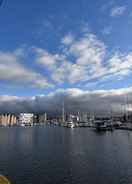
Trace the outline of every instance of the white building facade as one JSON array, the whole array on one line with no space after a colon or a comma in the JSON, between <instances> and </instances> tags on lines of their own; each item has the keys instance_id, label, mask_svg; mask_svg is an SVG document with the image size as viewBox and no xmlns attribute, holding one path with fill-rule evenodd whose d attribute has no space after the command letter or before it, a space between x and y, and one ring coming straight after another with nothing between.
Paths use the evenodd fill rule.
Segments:
<instances>
[{"instance_id":1,"label":"white building facade","mask_svg":"<svg viewBox=\"0 0 132 184\"><path fill-rule=\"evenodd\" d=\"M19 118L19 123L22 124L33 124L33 120L34 114L32 113L20 113Z\"/></svg>"}]
</instances>

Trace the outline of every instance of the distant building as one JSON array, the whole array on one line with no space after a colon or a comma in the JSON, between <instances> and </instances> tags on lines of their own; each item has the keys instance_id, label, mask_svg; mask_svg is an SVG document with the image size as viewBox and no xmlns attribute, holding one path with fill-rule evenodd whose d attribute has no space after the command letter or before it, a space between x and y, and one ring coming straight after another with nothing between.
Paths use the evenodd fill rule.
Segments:
<instances>
[{"instance_id":1,"label":"distant building","mask_svg":"<svg viewBox=\"0 0 132 184\"><path fill-rule=\"evenodd\" d=\"M33 124L33 120L34 114L32 113L20 113L19 116L19 124Z\"/></svg>"},{"instance_id":2,"label":"distant building","mask_svg":"<svg viewBox=\"0 0 132 184\"><path fill-rule=\"evenodd\" d=\"M17 116L13 115L10 115L10 125L14 125L17 124Z\"/></svg>"},{"instance_id":3,"label":"distant building","mask_svg":"<svg viewBox=\"0 0 132 184\"><path fill-rule=\"evenodd\" d=\"M39 124L39 115L38 114L34 114L33 119L33 124Z\"/></svg>"},{"instance_id":4,"label":"distant building","mask_svg":"<svg viewBox=\"0 0 132 184\"><path fill-rule=\"evenodd\" d=\"M47 114L45 112L44 114L40 114L39 117L39 123L46 123L47 121Z\"/></svg>"},{"instance_id":5,"label":"distant building","mask_svg":"<svg viewBox=\"0 0 132 184\"><path fill-rule=\"evenodd\" d=\"M16 115L12 114L0 114L0 125L3 126L12 126L17 124L17 119Z\"/></svg>"},{"instance_id":6,"label":"distant building","mask_svg":"<svg viewBox=\"0 0 132 184\"><path fill-rule=\"evenodd\" d=\"M81 122L88 122L88 114L86 113L81 113L79 118Z\"/></svg>"}]
</instances>

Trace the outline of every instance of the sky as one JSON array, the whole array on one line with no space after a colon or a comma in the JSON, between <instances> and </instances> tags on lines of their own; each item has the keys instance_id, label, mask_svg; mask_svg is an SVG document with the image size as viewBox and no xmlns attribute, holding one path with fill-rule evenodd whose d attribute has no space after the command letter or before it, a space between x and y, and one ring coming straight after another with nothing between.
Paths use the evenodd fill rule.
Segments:
<instances>
[{"instance_id":1,"label":"sky","mask_svg":"<svg viewBox=\"0 0 132 184\"><path fill-rule=\"evenodd\" d=\"M51 103L46 101L50 97L63 96L73 97L73 91L78 100L84 96L92 100L91 95L95 94L102 99L106 95L110 100L112 95L113 99L118 99L116 102L112 100L108 101L112 106L116 107L124 103L125 97L122 97L122 103L119 96L128 94L131 99L132 84L131 80L132 70L132 22L132 1L130 0L76 0L28 0L19 1L17 0L1 0L0 3L0 96L0 110L6 109L7 112L19 104L19 111L26 109L28 111L35 111L35 104L33 108L32 103L38 97L45 101L40 104ZM5 102L9 104L9 100L12 107L5 109ZM42 105L41 110L45 107ZM95 107L98 102L95 102ZM84 104L83 100L81 103Z\"/></svg>"}]
</instances>

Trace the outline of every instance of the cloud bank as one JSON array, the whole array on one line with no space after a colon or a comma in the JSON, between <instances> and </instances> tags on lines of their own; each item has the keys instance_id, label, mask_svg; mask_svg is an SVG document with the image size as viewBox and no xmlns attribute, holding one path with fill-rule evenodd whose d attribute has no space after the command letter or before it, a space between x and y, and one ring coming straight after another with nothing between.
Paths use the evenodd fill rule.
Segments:
<instances>
[{"instance_id":1,"label":"cloud bank","mask_svg":"<svg viewBox=\"0 0 132 184\"><path fill-rule=\"evenodd\" d=\"M124 113L125 110L131 111L132 109L132 88L126 88L118 90L111 90L107 91L107 90L86 91L81 90L76 88L71 88L73 89L61 89L51 93L47 95L43 95L31 97L27 97L7 96L1 96L0 101L0 112L10 112L14 113L27 112L41 113L46 112L49 114L59 115L62 111L62 107L63 101L65 104L65 108L67 113L87 112L88 113L93 114L93 113L97 114L110 115L112 111L112 113Z\"/></svg>"}]
</instances>

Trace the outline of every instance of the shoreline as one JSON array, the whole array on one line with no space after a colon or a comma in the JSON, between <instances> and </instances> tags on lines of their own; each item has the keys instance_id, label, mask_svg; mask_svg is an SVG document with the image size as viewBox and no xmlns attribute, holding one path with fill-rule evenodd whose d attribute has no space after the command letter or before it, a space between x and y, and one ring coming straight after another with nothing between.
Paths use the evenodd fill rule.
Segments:
<instances>
[{"instance_id":1,"label":"shoreline","mask_svg":"<svg viewBox=\"0 0 132 184\"><path fill-rule=\"evenodd\" d=\"M58 127L57 126L57 125L49 124L41 124L37 125L31 125L33 126L29 125L23 126L19 125L13 126L0 126L0 128L17 128L15 127L20 128L28 128L41 127L45 127L46 126L51 127L49 126L54 127ZM119 127L114 127L114 130L125 130L132 131L132 124L127 124L129 125L123 125ZM95 126L89 126L91 125L87 126L79 126L72 128L67 127L63 126L58 126L59 127L62 127L68 129L84 128L90 128L95 129ZM103 131L107 131L109 130L105 130Z\"/></svg>"}]
</instances>

